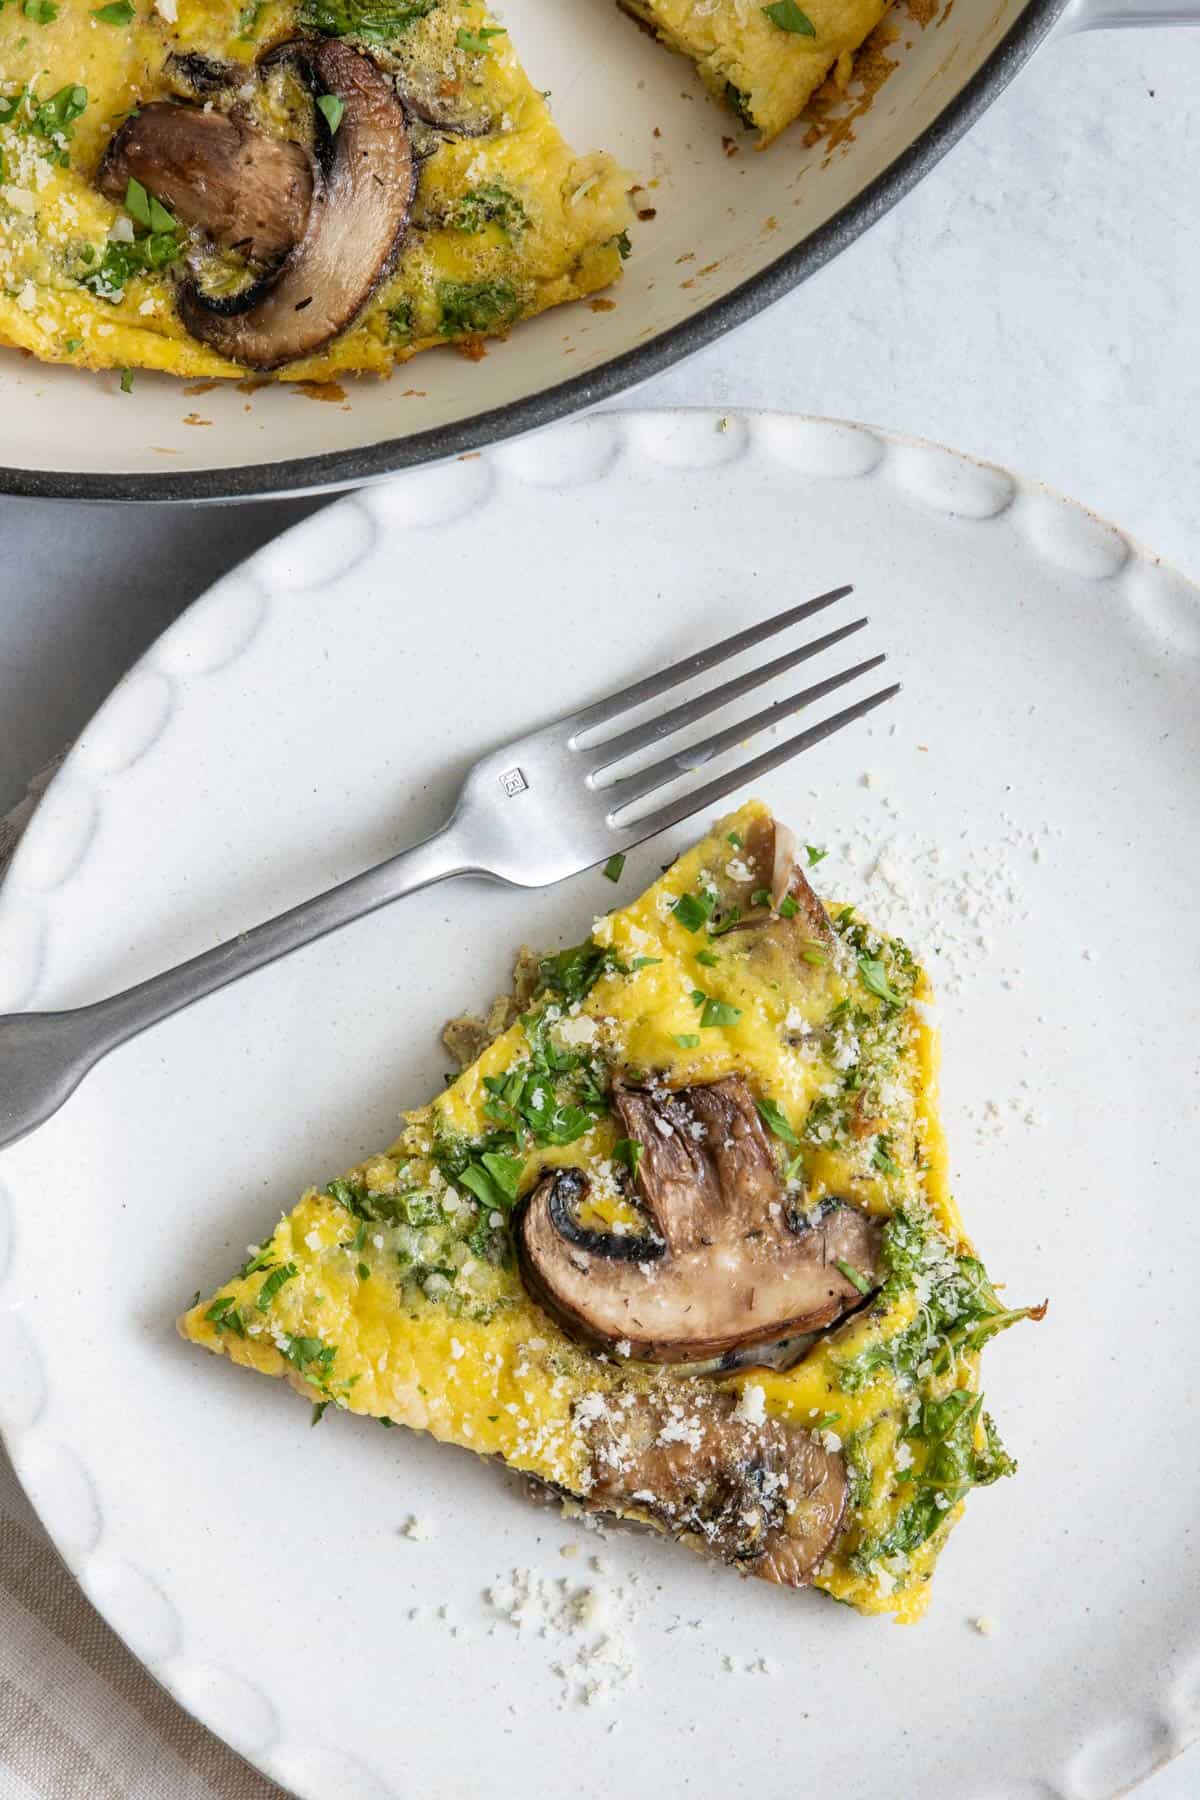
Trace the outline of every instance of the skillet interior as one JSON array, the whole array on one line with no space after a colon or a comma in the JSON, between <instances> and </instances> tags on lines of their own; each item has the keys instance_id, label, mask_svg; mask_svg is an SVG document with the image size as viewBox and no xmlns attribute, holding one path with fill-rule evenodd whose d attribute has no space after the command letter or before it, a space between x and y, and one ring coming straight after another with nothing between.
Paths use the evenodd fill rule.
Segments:
<instances>
[{"instance_id":1,"label":"skillet interior","mask_svg":"<svg viewBox=\"0 0 1200 1800\"><path fill-rule=\"evenodd\" d=\"M220 499L347 485L468 450L564 416L646 379L757 312L811 274L889 208L940 156L1004 85L1054 23L1066 0L997 0L987 9L945 4L922 26L908 11L895 14L883 54L895 67L840 141L815 137L802 120L762 155L706 97L684 61L654 47L605 0L563 9L551 0L510 0L505 16L531 76L552 91L556 115L576 145L609 148L647 184L638 203L655 215L641 223L612 310L569 309L529 322L477 364L443 352L423 356L384 384L368 379L309 404L294 392L216 387L197 398L172 379L139 374L133 398L118 397L116 378L42 367L8 352L0 356L0 408L5 424L0 488L13 493L92 499Z\"/></svg>"}]
</instances>

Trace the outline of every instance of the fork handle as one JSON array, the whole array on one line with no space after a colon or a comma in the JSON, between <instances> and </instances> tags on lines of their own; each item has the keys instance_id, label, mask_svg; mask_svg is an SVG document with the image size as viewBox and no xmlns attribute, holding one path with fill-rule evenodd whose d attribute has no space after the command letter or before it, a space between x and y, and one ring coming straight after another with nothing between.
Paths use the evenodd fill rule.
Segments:
<instances>
[{"instance_id":1,"label":"fork handle","mask_svg":"<svg viewBox=\"0 0 1200 1800\"><path fill-rule=\"evenodd\" d=\"M0 1015L0 1147L15 1141L49 1118L74 1090L85 1074L109 1051L145 1029L245 975L398 898L455 875L477 871L477 865L464 860L454 819L442 830L417 845L307 901L180 964L101 1001L69 1011Z\"/></svg>"}]
</instances>

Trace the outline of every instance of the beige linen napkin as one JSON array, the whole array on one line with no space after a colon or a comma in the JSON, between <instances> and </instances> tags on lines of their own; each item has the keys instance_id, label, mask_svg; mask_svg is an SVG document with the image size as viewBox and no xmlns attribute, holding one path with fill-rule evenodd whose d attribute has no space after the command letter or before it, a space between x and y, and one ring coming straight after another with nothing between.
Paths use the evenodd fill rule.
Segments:
<instances>
[{"instance_id":1,"label":"beige linen napkin","mask_svg":"<svg viewBox=\"0 0 1200 1800\"><path fill-rule=\"evenodd\" d=\"M283 1790L261 1776L186 1714L154 1680L94 1610L59 1559L24 1496L6 1454L0 1448L0 1800L283 1800ZM26 799L0 822L0 881L21 834L58 765L60 757L35 776Z\"/></svg>"}]
</instances>

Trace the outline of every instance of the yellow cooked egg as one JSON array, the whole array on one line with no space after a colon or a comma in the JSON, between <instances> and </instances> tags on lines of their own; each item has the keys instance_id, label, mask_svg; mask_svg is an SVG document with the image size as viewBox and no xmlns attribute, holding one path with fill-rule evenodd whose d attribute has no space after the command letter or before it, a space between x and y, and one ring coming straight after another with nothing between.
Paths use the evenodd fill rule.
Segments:
<instances>
[{"instance_id":1,"label":"yellow cooked egg","mask_svg":"<svg viewBox=\"0 0 1200 1800\"><path fill-rule=\"evenodd\" d=\"M235 1276L181 1319L183 1336L265 1374L284 1377L322 1413L348 1409L493 1456L597 1509L646 1522L749 1573L796 1586L807 1581L862 1610L916 1619L927 1603L931 1570L969 1490L1013 1471L978 1392L983 1342L1030 1311L1005 1309L971 1248L950 1193L936 1108L937 1060L924 975L903 945L814 897L785 832L753 801L721 822L641 897L598 921L586 943L545 960L530 1004L431 1104L408 1115L398 1141L322 1191L309 1190Z\"/></svg>"}]
</instances>

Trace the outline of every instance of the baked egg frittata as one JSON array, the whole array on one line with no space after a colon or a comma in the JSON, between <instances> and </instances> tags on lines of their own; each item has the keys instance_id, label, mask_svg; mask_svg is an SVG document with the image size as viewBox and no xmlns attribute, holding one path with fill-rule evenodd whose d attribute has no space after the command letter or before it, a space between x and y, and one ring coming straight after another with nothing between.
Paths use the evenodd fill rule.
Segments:
<instances>
[{"instance_id":1,"label":"baked egg frittata","mask_svg":"<svg viewBox=\"0 0 1200 1800\"><path fill-rule=\"evenodd\" d=\"M384 371L422 348L504 332L517 320L611 284L628 249L629 179L606 154L571 151L517 60L506 31L476 0L118 0L16 0L0 7L0 342L85 367L147 367L192 377L238 376L250 369L288 379L324 380L346 372Z\"/></svg>"},{"instance_id":2,"label":"baked egg frittata","mask_svg":"<svg viewBox=\"0 0 1200 1800\"><path fill-rule=\"evenodd\" d=\"M806 0L802 9L797 0L714 0L709 4L696 4L696 0L619 0L622 7L646 24L665 44L692 60L709 91L734 112L743 125L757 130L764 146L796 119L820 84L833 72L844 87L850 77L853 55L883 18L889 0Z\"/></svg>"},{"instance_id":3,"label":"baked egg frittata","mask_svg":"<svg viewBox=\"0 0 1200 1800\"><path fill-rule=\"evenodd\" d=\"M982 1405L978 1371L984 1342L1032 1310L1005 1308L969 1244L950 1193L936 1109L936 1048L924 975L902 943L877 934L848 907L831 915L809 887L790 834L754 801L726 819L635 902L597 921L588 942L534 964L501 1030L433 1103L408 1115L398 1142L322 1190L310 1189L234 1277L180 1320L183 1336L295 1387L322 1412L349 1409L493 1456L587 1508L650 1525L749 1574L795 1587L810 1583L864 1611L916 1619L926 1606L933 1567L969 1491L1014 1470Z\"/></svg>"}]
</instances>

